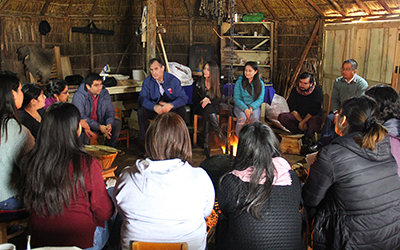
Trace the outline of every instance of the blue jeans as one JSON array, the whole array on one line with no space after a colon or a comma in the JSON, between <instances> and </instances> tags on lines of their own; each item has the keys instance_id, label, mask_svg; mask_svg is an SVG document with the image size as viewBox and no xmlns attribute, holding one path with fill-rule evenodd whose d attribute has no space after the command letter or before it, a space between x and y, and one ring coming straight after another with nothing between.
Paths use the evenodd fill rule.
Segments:
<instances>
[{"instance_id":1,"label":"blue jeans","mask_svg":"<svg viewBox=\"0 0 400 250\"><path fill-rule=\"evenodd\" d=\"M237 117L236 130L236 136L238 136L239 138L239 133L242 128L246 123L247 118L245 114L242 110L235 106L234 111L235 116ZM250 117L250 123L258 122L260 117L261 111L261 109L259 108L254 110L253 109L253 113Z\"/></svg>"},{"instance_id":2,"label":"blue jeans","mask_svg":"<svg viewBox=\"0 0 400 250\"><path fill-rule=\"evenodd\" d=\"M20 209L25 208L23 201L16 196L14 196L0 202L0 210L16 210Z\"/></svg>"}]
</instances>

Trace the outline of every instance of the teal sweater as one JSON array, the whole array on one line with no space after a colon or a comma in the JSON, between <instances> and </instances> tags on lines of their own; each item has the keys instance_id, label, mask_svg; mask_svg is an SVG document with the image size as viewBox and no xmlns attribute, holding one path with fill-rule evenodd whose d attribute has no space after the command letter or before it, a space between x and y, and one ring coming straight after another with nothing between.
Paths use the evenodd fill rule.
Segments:
<instances>
[{"instance_id":1,"label":"teal sweater","mask_svg":"<svg viewBox=\"0 0 400 250\"><path fill-rule=\"evenodd\" d=\"M250 84L252 88L252 95L249 94L247 90L243 89L242 82L242 80L243 76L240 76L236 82L234 92L234 96L235 104L239 109L243 111L251 107L254 110L259 108L263 102L264 100L264 96L265 92L264 83L260 77L261 85L262 83L261 93L258 99L254 100L254 87L253 82Z\"/></svg>"}]
</instances>

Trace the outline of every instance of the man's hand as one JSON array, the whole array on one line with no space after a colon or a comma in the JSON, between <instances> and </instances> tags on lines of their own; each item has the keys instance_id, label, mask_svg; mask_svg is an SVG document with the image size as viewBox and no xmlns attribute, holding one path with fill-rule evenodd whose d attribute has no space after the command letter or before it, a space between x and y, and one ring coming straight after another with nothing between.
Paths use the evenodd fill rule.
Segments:
<instances>
[{"instance_id":1,"label":"man's hand","mask_svg":"<svg viewBox=\"0 0 400 250\"><path fill-rule=\"evenodd\" d=\"M106 125L100 125L100 130L103 135L108 139L112 138L111 137L112 125L110 124Z\"/></svg>"},{"instance_id":2,"label":"man's hand","mask_svg":"<svg viewBox=\"0 0 400 250\"><path fill-rule=\"evenodd\" d=\"M170 111L173 107L174 106L170 103L166 103L166 104L162 106L162 113L166 113Z\"/></svg>"},{"instance_id":3,"label":"man's hand","mask_svg":"<svg viewBox=\"0 0 400 250\"><path fill-rule=\"evenodd\" d=\"M206 97L201 101L200 102L200 103L203 109L209 104L211 104L211 102L209 98L207 97Z\"/></svg>"},{"instance_id":4,"label":"man's hand","mask_svg":"<svg viewBox=\"0 0 400 250\"><path fill-rule=\"evenodd\" d=\"M157 103L154 107L154 111L158 114L161 114L162 112L162 106L158 104Z\"/></svg>"},{"instance_id":5,"label":"man's hand","mask_svg":"<svg viewBox=\"0 0 400 250\"><path fill-rule=\"evenodd\" d=\"M304 122L304 120L300 122L299 121L298 128L303 131L304 131L308 129L308 127L307 122Z\"/></svg>"},{"instance_id":6,"label":"man's hand","mask_svg":"<svg viewBox=\"0 0 400 250\"><path fill-rule=\"evenodd\" d=\"M83 129L88 130L90 130L90 126L88 124L86 120L88 119L82 119L80 122L81 125Z\"/></svg>"},{"instance_id":7,"label":"man's hand","mask_svg":"<svg viewBox=\"0 0 400 250\"><path fill-rule=\"evenodd\" d=\"M84 129L84 131L87 136L87 137L91 137L96 140L97 140L98 135L96 135L98 134L93 132L89 129Z\"/></svg>"}]
</instances>

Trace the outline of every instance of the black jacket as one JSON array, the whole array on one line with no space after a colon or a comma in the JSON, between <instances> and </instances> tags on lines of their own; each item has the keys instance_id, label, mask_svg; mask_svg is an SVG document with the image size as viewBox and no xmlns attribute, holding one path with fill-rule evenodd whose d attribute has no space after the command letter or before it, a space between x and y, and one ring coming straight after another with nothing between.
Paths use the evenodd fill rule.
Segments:
<instances>
[{"instance_id":1,"label":"black jacket","mask_svg":"<svg viewBox=\"0 0 400 250\"><path fill-rule=\"evenodd\" d=\"M353 139L362 135L358 133L350 133L334 140L331 144L324 147L317 156L317 160L310 168L309 176L302 192L305 207L316 207L314 235L314 250L323 249L400 249L400 180L397 174L397 164L390 152L390 144L388 136L382 141L376 145L375 151L361 148Z\"/></svg>"},{"instance_id":2,"label":"black jacket","mask_svg":"<svg viewBox=\"0 0 400 250\"><path fill-rule=\"evenodd\" d=\"M193 91L192 100L193 104L192 106L192 110L194 110L196 114L201 114L203 113L203 109L200 103L205 97L209 98L211 102L212 107L213 106L216 113L219 113L220 109L220 105L221 99L216 96L213 99L209 97L208 93L209 92L204 90L201 85L201 78L203 77L199 77L193 85Z\"/></svg>"}]
</instances>

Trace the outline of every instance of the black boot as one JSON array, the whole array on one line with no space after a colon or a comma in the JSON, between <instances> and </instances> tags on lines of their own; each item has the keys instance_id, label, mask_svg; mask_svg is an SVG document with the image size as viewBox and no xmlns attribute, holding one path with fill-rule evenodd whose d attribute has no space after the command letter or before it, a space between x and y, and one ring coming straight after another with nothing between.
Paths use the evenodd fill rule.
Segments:
<instances>
[{"instance_id":1,"label":"black boot","mask_svg":"<svg viewBox=\"0 0 400 250\"><path fill-rule=\"evenodd\" d=\"M204 136L204 142L203 147L204 149L203 154L207 157L205 158L210 158L209 149L209 137L210 127L210 123L209 121L205 121L204 124L203 134Z\"/></svg>"},{"instance_id":2,"label":"black boot","mask_svg":"<svg viewBox=\"0 0 400 250\"><path fill-rule=\"evenodd\" d=\"M225 146L226 137L224 135L220 127L218 120L217 114L216 113L212 113L210 114L209 115L209 120L212 127L216 133L218 137L220 145L223 146Z\"/></svg>"}]
</instances>

